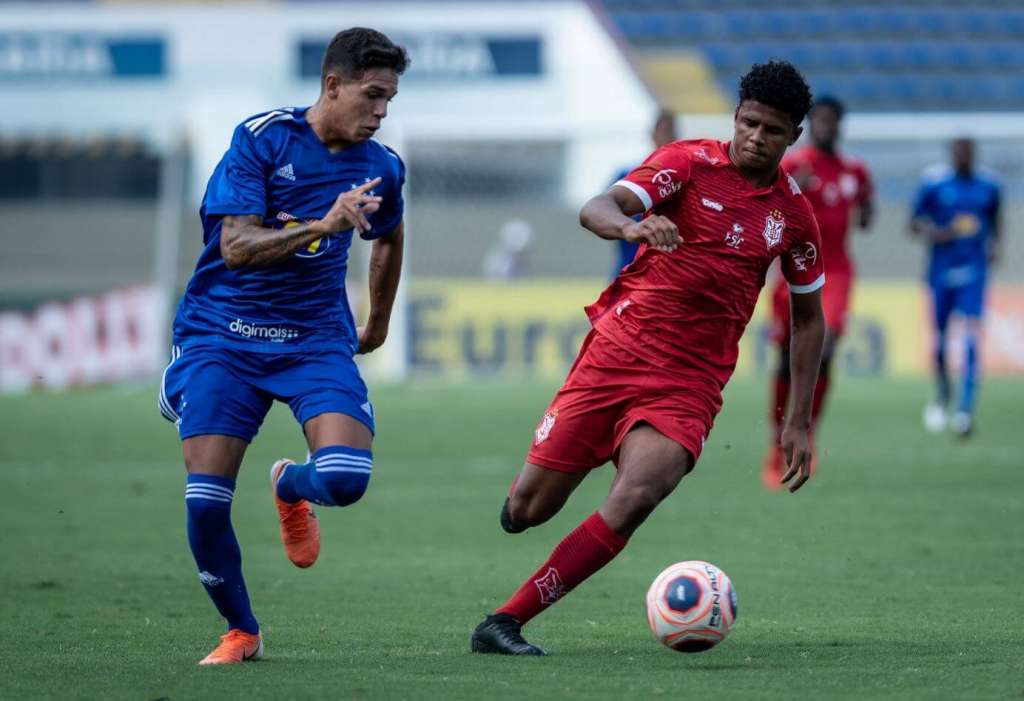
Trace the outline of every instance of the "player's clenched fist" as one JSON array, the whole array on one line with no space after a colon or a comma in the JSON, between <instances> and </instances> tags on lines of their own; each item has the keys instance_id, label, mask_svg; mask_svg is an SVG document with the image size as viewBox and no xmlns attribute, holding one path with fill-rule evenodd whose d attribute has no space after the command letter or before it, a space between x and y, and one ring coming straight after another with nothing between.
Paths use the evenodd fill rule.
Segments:
<instances>
[{"instance_id":1,"label":"player's clenched fist","mask_svg":"<svg viewBox=\"0 0 1024 701\"><path fill-rule=\"evenodd\" d=\"M370 231L371 227L366 217L379 209L382 197L374 195L368 192L381 183L382 179L378 177L338 196L334 204L328 212L320 221L326 233L333 233L347 230L353 227L359 233Z\"/></svg>"},{"instance_id":2,"label":"player's clenched fist","mask_svg":"<svg viewBox=\"0 0 1024 701\"><path fill-rule=\"evenodd\" d=\"M669 219L660 215L652 215L639 222L635 222L628 225L623 229L623 236L625 240L634 243L646 243L662 251L674 251L682 241L677 226Z\"/></svg>"}]
</instances>

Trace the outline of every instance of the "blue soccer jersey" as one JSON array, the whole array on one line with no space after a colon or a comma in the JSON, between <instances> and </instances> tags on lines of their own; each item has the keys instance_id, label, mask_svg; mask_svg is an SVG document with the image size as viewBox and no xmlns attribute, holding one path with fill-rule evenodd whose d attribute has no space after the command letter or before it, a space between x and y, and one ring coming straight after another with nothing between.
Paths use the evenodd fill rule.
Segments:
<instances>
[{"instance_id":1,"label":"blue soccer jersey","mask_svg":"<svg viewBox=\"0 0 1024 701\"><path fill-rule=\"evenodd\" d=\"M950 167L935 168L927 174L915 200L913 217L930 219L937 226L950 228L957 236L951 241L931 245L927 275L930 285L940 287L960 287L972 284L983 284L986 276L988 251L998 215L1000 196L999 186L993 177L976 173L968 177L961 177Z\"/></svg>"},{"instance_id":2,"label":"blue soccer jersey","mask_svg":"<svg viewBox=\"0 0 1024 701\"><path fill-rule=\"evenodd\" d=\"M228 269L220 253L221 221L226 215L259 215L266 228L281 228L323 218L340 194L380 176L383 181L371 192L384 198L379 210L367 218L373 229L361 236L370 240L393 232L403 218L404 164L394 151L371 139L332 154L305 120L306 108L283 108L250 117L235 129L231 144L210 178L200 211L205 245L178 309L174 324L175 345L213 344L257 352L286 353L345 348L354 353L358 343L353 317L344 288L352 229L321 238L283 262L262 268Z\"/></svg>"}]
</instances>

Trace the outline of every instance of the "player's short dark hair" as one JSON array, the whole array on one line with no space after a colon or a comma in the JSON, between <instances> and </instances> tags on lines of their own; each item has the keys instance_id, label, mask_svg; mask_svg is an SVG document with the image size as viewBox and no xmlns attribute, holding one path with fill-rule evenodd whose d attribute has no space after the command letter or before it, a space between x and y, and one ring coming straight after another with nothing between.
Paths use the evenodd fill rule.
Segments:
<instances>
[{"instance_id":1,"label":"player's short dark hair","mask_svg":"<svg viewBox=\"0 0 1024 701\"><path fill-rule=\"evenodd\" d=\"M360 78L366 70L376 68L388 68L400 75L406 70L409 64L409 57L405 48L394 43L384 34L371 28L355 27L337 33L328 45L323 58L321 80L325 79L328 72L338 72L347 80Z\"/></svg>"},{"instance_id":2,"label":"player's short dark hair","mask_svg":"<svg viewBox=\"0 0 1024 701\"><path fill-rule=\"evenodd\" d=\"M755 64L748 73L741 78L739 88L739 99L741 103L747 100L755 101L786 113L790 118L794 126L798 126L806 116L810 109L812 101L811 91L803 75L788 61L773 60L763 64Z\"/></svg>"},{"instance_id":3,"label":"player's short dark hair","mask_svg":"<svg viewBox=\"0 0 1024 701\"><path fill-rule=\"evenodd\" d=\"M811 110L812 113L819 108L823 107L832 109L839 120L842 120L845 115L846 110L843 102L834 96L830 95L824 95L815 98Z\"/></svg>"}]
</instances>

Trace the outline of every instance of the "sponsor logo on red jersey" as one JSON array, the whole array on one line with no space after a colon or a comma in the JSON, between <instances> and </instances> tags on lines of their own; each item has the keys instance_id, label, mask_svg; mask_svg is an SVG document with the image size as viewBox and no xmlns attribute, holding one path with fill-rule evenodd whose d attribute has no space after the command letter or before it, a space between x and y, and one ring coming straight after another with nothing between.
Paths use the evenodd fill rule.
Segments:
<instances>
[{"instance_id":1,"label":"sponsor logo on red jersey","mask_svg":"<svg viewBox=\"0 0 1024 701\"><path fill-rule=\"evenodd\" d=\"M721 159L716 156L709 155L705 149L702 147L697 149L694 153L695 156L713 165L717 165Z\"/></svg>"},{"instance_id":2,"label":"sponsor logo on red jersey","mask_svg":"<svg viewBox=\"0 0 1024 701\"><path fill-rule=\"evenodd\" d=\"M726 232L725 237L725 241L726 245L737 250L742 243L744 239L742 235L744 229L739 223L734 223L730 231Z\"/></svg>"},{"instance_id":3,"label":"sponsor logo on red jersey","mask_svg":"<svg viewBox=\"0 0 1024 701\"><path fill-rule=\"evenodd\" d=\"M795 269L799 271L806 271L808 263L813 266L817 258L817 250L814 244L806 241L803 246L794 248L789 252Z\"/></svg>"},{"instance_id":4,"label":"sponsor logo on red jersey","mask_svg":"<svg viewBox=\"0 0 1024 701\"><path fill-rule=\"evenodd\" d=\"M681 189L682 185L673 175L678 175L678 171L674 169L663 169L654 174L651 179L651 183L658 186L658 193L661 198L666 198L677 192Z\"/></svg>"}]
</instances>

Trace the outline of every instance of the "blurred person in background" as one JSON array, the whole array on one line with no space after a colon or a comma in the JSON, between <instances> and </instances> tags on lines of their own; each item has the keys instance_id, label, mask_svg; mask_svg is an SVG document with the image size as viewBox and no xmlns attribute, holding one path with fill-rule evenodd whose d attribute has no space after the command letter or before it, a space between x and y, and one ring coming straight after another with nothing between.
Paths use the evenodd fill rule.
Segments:
<instances>
[{"instance_id":1,"label":"blurred person in background","mask_svg":"<svg viewBox=\"0 0 1024 701\"><path fill-rule=\"evenodd\" d=\"M668 109L663 108L659 111L653 126L651 137L655 150L675 141L679 138L676 127L676 113ZM613 280L622 269L633 261L639 248L639 244L621 239L615 242L616 257L611 276ZM612 185L623 179L633 170L635 166L630 166L619 171L611 181ZM638 220L641 215L636 215Z\"/></svg>"},{"instance_id":2,"label":"blurred person in background","mask_svg":"<svg viewBox=\"0 0 1024 701\"><path fill-rule=\"evenodd\" d=\"M606 192L589 199L580 212L580 224L600 238L641 243L637 257L586 310L592 326L567 377L536 428L526 461L511 487L498 518L507 533L520 533L551 520L590 472L612 460L617 472L602 505L564 538L509 599L477 626L469 640L472 652L541 656L547 652L523 639L522 627L613 560L640 526L696 465L723 401L722 392L735 368L739 342L753 312L769 266L779 257L792 299L792 366L794 407L780 438L789 464L781 479L795 493L811 475L810 413L825 329L820 297L825 275L820 257L807 253L821 246L815 215L795 182L779 166L784 153L799 137L812 95L801 73L786 61L755 65L741 80L732 141L690 140L667 143Z\"/></svg>"},{"instance_id":3,"label":"blurred person in background","mask_svg":"<svg viewBox=\"0 0 1024 701\"><path fill-rule=\"evenodd\" d=\"M187 472L185 499L188 539L203 585L229 629L201 666L237 663L262 656L264 642L243 581L240 549L229 517L238 473L244 454L275 399L287 403L302 428L310 452L305 465L279 459L270 469L281 536L288 558L298 567L311 567L320 552L319 529L310 503L342 507L357 502L367 489L372 469L373 407L352 356L373 351L385 341L399 278L403 248L403 163L396 153L371 138L380 126L409 61L405 50L374 29L354 28L336 34L323 55L320 98L309 108L281 108L247 118L235 129L230 146L210 178L200 211L205 245L176 313L171 363L164 372L157 402L163 415L178 426ZM374 243L369 264L369 317L365 326L357 329L345 293L348 252L356 233Z\"/></svg>"},{"instance_id":4,"label":"blurred person in background","mask_svg":"<svg viewBox=\"0 0 1024 701\"><path fill-rule=\"evenodd\" d=\"M861 161L839 151L839 144L845 107L836 97L822 96L816 99L808 117L809 143L786 154L781 165L796 181L811 205L821 232L821 251L807 251L808 257L822 256L827 282L821 295L827 327L821 367L814 393L812 408L812 431L817 425L823 410L837 344L845 329L853 287L855 268L847 243L851 224L865 230L870 226L874 214L873 187L869 172ZM789 323L790 315L789 296L783 276L777 276L772 295L771 337L779 349L779 361L774 379L771 409L771 441L763 461L762 482L770 491L779 489L785 460L779 442L790 392Z\"/></svg>"},{"instance_id":5,"label":"blurred person in background","mask_svg":"<svg viewBox=\"0 0 1024 701\"><path fill-rule=\"evenodd\" d=\"M505 280L523 277L529 273L529 252L533 239L533 227L524 219L511 219L503 224L499 232L498 242L485 254L483 265L484 277L495 280Z\"/></svg>"},{"instance_id":6,"label":"blurred person in background","mask_svg":"<svg viewBox=\"0 0 1024 701\"><path fill-rule=\"evenodd\" d=\"M922 239L929 250L926 278L930 290L935 328L933 366L937 389L935 399L924 408L923 421L928 432L939 433L948 427L959 437L969 436L974 427L974 415L978 378L980 371L979 347L988 270L1000 258L1000 186L994 176L975 169L975 144L970 138L957 138L951 144L951 165L936 166L926 172L914 202L910 227L912 234ZM946 357L947 335L950 318L955 313L963 318L961 385L955 412L949 419L948 412L952 397Z\"/></svg>"}]
</instances>

